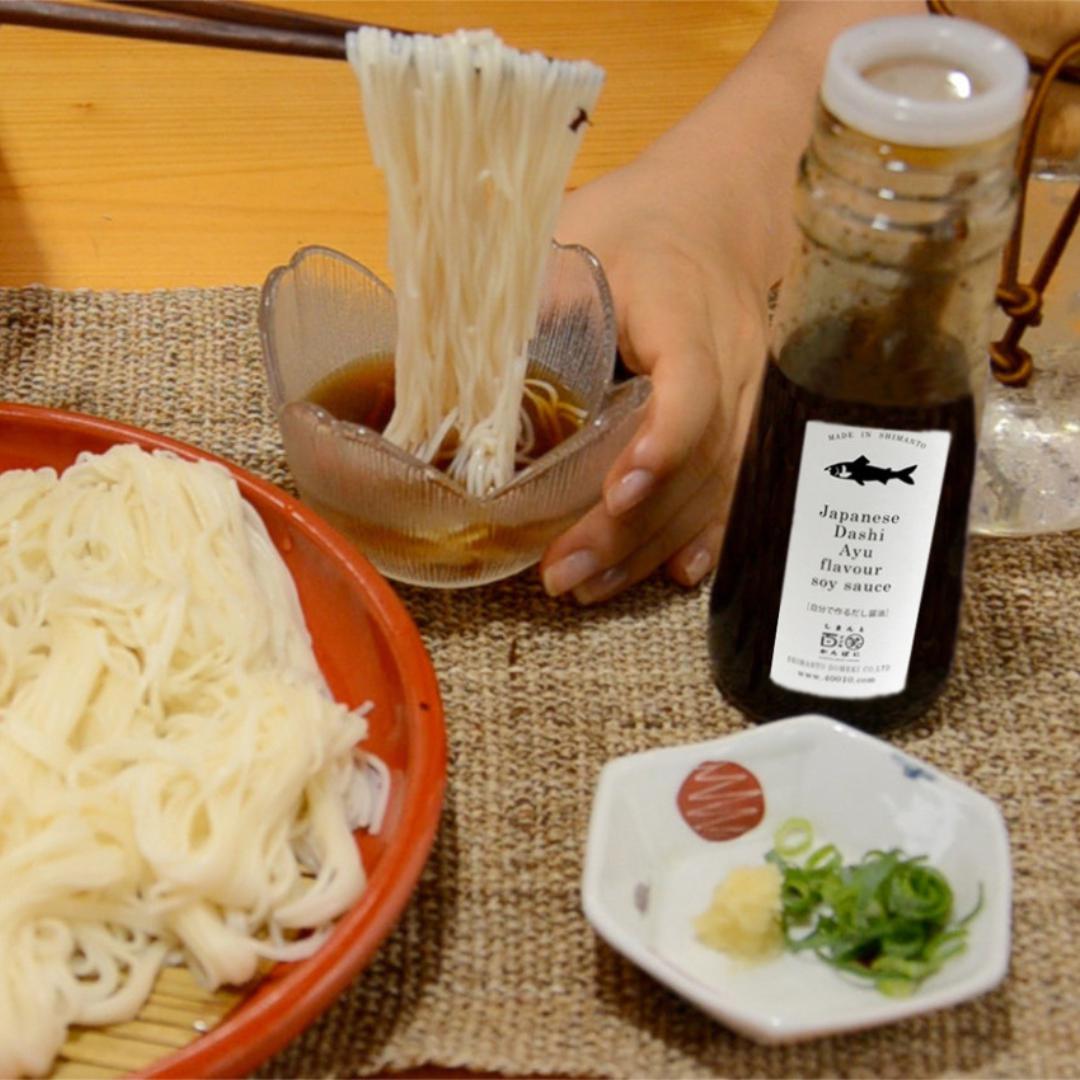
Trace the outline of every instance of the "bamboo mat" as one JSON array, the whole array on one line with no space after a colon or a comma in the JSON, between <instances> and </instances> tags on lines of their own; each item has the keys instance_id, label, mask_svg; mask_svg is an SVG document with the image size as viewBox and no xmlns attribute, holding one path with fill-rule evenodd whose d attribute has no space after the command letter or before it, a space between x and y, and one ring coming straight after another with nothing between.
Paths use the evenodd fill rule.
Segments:
<instances>
[{"instance_id":1,"label":"bamboo mat","mask_svg":"<svg viewBox=\"0 0 1080 1080\"><path fill-rule=\"evenodd\" d=\"M894 736L896 742L998 800L1010 830L1014 863L1014 946L1010 976L1002 987L979 1000L893 1026L786 1048L761 1048L712 1023L599 942L581 915L578 888L593 782L602 763L614 755L711 737L745 726L712 689L704 651L706 592L685 593L657 579L600 609L585 611L546 599L531 573L487 588L453 593L400 589L427 643L443 689L450 742L450 783L439 839L416 894L398 928L350 990L306 1033L260 1070L263 1076L348 1076L434 1064L520 1074L680 1077L685 1076L1080 1077L1080 906L1077 777L1080 760L1080 535L1019 541L973 541L963 632L954 676L945 695L923 720ZM239 288L134 294L0 290L0 394L14 400L69 408L129 422L198 444L287 486L289 482L263 383L255 321L257 291Z\"/></svg>"}]
</instances>

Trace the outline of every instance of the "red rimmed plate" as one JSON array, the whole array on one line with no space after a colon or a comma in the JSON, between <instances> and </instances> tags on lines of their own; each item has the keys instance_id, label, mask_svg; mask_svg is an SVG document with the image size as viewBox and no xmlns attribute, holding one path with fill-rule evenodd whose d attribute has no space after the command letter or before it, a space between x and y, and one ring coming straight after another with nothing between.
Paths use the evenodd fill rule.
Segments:
<instances>
[{"instance_id":1,"label":"red rimmed plate","mask_svg":"<svg viewBox=\"0 0 1080 1080\"><path fill-rule=\"evenodd\" d=\"M197 448L140 429L92 417L29 406L0 404L0 469L51 466L63 470L83 451L99 453L120 442L172 451L184 458L216 461L230 470L246 499L256 508L295 580L319 663L335 697L351 707L371 700L370 734L364 745L385 761L392 777L389 803L379 835L357 834L369 884L357 904L341 918L324 947L307 961L278 965L254 988L216 995L206 994L168 968L144 1012L132 1023L74 1033L57 1061L55 1075L120 1075L128 1071L151 1077L241 1076L283 1047L323 1011L366 965L399 918L415 886L435 837L445 781L446 763L442 707L434 672L414 623L389 585L357 550L302 504L267 482Z\"/></svg>"}]
</instances>

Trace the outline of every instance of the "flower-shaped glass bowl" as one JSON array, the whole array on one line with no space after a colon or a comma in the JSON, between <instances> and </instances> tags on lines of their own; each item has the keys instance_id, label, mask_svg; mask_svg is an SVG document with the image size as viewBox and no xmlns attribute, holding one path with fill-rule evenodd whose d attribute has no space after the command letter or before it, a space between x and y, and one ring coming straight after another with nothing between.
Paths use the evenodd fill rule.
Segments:
<instances>
[{"instance_id":1,"label":"flower-shaped glass bowl","mask_svg":"<svg viewBox=\"0 0 1080 1080\"><path fill-rule=\"evenodd\" d=\"M332 373L361 361L383 364L395 353L396 313L392 291L364 266L333 250L310 246L299 251L287 266L272 271L263 287L259 324L271 396L280 421L285 453L303 499L353 540L386 576L403 582L444 588L476 585L504 578L537 562L545 546L599 498L603 476L635 428L648 393L648 380L639 377L615 385L615 329L609 291L597 259L583 248L553 245L547 267L537 331L528 348L529 373L561 385L587 413L581 428L488 497L475 497L443 472L407 453L367 427L339 420L307 398Z\"/></svg>"}]
</instances>

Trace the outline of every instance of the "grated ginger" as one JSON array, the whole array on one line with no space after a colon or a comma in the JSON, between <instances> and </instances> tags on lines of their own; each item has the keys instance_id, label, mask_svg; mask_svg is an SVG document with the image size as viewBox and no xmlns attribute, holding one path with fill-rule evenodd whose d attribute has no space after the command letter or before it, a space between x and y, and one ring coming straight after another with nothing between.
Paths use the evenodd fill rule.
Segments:
<instances>
[{"instance_id":1,"label":"grated ginger","mask_svg":"<svg viewBox=\"0 0 1080 1080\"><path fill-rule=\"evenodd\" d=\"M693 921L697 936L704 944L743 960L762 961L780 952L783 945L781 922L781 872L772 862L759 866L735 868L715 889L710 907Z\"/></svg>"}]
</instances>

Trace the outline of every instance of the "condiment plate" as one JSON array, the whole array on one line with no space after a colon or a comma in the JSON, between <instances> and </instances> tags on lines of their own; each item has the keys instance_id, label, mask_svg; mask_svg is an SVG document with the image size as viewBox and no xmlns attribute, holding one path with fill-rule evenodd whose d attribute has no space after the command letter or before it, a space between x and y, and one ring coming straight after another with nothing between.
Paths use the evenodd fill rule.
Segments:
<instances>
[{"instance_id":1,"label":"condiment plate","mask_svg":"<svg viewBox=\"0 0 1080 1080\"><path fill-rule=\"evenodd\" d=\"M613 948L714 1018L743 1035L762 1043L785 1043L870 1027L956 1004L993 989L1007 974L1010 942L1011 877L1008 836L1000 811L990 799L887 743L823 716L808 715L781 721L708 742L653 750L613 760L601 771L589 828L582 891L585 916ZM872 850L898 848L908 856L923 855L946 875L954 890L956 915L971 911L983 891L983 906L969 926L967 951L949 961L907 998L887 997L859 978L845 975L809 953L790 953L756 964L736 960L697 941L692 920L709 906L714 888L736 866L759 865L772 846L775 829L792 816L810 820L817 843L833 842L850 863Z\"/></svg>"}]
</instances>

